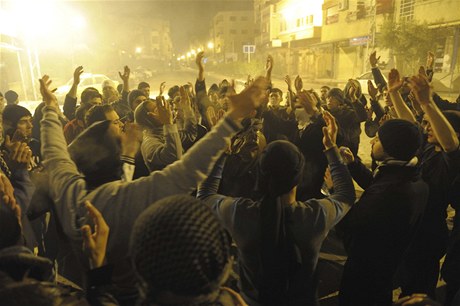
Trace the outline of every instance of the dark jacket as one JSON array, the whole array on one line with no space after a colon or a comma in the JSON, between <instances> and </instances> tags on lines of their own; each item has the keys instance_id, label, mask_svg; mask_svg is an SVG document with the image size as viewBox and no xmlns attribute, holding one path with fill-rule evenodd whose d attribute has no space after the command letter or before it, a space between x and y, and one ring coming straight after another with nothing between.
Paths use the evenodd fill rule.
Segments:
<instances>
[{"instance_id":1,"label":"dark jacket","mask_svg":"<svg viewBox=\"0 0 460 306\"><path fill-rule=\"evenodd\" d=\"M343 140L342 145L349 147L355 156L357 156L360 142L361 128L360 124L367 119L367 114L362 104L358 102L351 103L352 107L348 107L341 109L337 111L331 111L332 115L337 119Z\"/></svg>"},{"instance_id":2,"label":"dark jacket","mask_svg":"<svg viewBox=\"0 0 460 306\"><path fill-rule=\"evenodd\" d=\"M348 255L348 259L345 265L340 292L340 305L374 305L374 303L391 304L392 282L393 276L420 223L428 197L428 187L419 174L419 169L414 166L406 166L389 164L378 167L375 176L358 160L348 166L355 181L365 190L360 199L352 208L349 213L338 226L338 230L344 233L344 242Z\"/></svg>"}]
</instances>

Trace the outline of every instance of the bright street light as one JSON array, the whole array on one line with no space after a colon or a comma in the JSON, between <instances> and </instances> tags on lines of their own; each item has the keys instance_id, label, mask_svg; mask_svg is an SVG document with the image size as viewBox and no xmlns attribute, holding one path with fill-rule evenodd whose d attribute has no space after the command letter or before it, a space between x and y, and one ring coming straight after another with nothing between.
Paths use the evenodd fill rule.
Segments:
<instances>
[{"instance_id":1,"label":"bright street light","mask_svg":"<svg viewBox=\"0 0 460 306\"><path fill-rule=\"evenodd\" d=\"M185 56L183 55L179 58L182 60L186 59L185 58Z\"/></svg>"},{"instance_id":2,"label":"bright street light","mask_svg":"<svg viewBox=\"0 0 460 306\"><path fill-rule=\"evenodd\" d=\"M189 59L192 55L191 52L187 52L187 56Z\"/></svg>"},{"instance_id":3,"label":"bright street light","mask_svg":"<svg viewBox=\"0 0 460 306\"><path fill-rule=\"evenodd\" d=\"M201 47L200 49L199 47L197 50L198 53L202 51Z\"/></svg>"},{"instance_id":4,"label":"bright street light","mask_svg":"<svg viewBox=\"0 0 460 306\"><path fill-rule=\"evenodd\" d=\"M210 41L210 43L209 41L207 45L208 49L213 49L214 47L214 43Z\"/></svg>"},{"instance_id":5,"label":"bright street light","mask_svg":"<svg viewBox=\"0 0 460 306\"><path fill-rule=\"evenodd\" d=\"M70 23L73 29L76 30L81 30L86 28L87 22L86 24L86 19L82 16L76 15L78 16L74 16L70 21Z\"/></svg>"},{"instance_id":6,"label":"bright street light","mask_svg":"<svg viewBox=\"0 0 460 306\"><path fill-rule=\"evenodd\" d=\"M140 47L136 47L135 52L136 54L140 54L142 52L142 48Z\"/></svg>"},{"instance_id":7,"label":"bright street light","mask_svg":"<svg viewBox=\"0 0 460 306\"><path fill-rule=\"evenodd\" d=\"M194 49L192 49L191 52L192 55L196 55L196 50Z\"/></svg>"}]
</instances>

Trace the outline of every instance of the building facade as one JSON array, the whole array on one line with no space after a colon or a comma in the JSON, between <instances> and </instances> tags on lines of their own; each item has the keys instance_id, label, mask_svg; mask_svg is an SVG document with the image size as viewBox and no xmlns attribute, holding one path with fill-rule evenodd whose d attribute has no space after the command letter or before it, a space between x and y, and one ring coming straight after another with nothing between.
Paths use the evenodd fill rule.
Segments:
<instances>
[{"instance_id":1,"label":"building facade","mask_svg":"<svg viewBox=\"0 0 460 306\"><path fill-rule=\"evenodd\" d=\"M243 51L243 45L254 45L255 28L254 23L254 11L221 11L216 14L212 20L210 31L210 36L214 46L214 54L216 62L221 62L244 61L247 55Z\"/></svg>"}]
</instances>

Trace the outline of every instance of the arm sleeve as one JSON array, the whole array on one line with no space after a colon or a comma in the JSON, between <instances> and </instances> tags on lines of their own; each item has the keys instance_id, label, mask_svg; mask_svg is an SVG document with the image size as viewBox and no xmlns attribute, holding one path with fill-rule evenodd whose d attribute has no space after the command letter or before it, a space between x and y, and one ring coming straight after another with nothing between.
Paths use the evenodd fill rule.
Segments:
<instances>
[{"instance_id":1,"label":"arm sleeve","mask_svg":"<svg viewBox=\"0 0 460 306\"><path fill-rule=\"evenodd\" d=\"M183 143L183 148L187 148L191 146L195 141L197 137L197 121L193 111L192 112L185 115L184 120L184 125L183 129L179 130L179 134L182 145Z\"/></svg>"},{"instance_id":2,"label":"arm sleeve","mask_svg":"<svg viewBox=\"0 0 460 306\"><path fill-rule=\"evenodd\" d=\"M100 306L119 305L117 301L109 292L110 286L112 283L113 266L108 265L98 268L90 270L86 273L86 286L85 295L88 302L90 306Z\"/></svg>"},{"instance_id":3,"label":"arm sleeve","mask_svg":"<svg viewBox=\"0 0 460 306\"><path fill-rule=\"evenodd\" d=\"M181 158L182 156L182 146L176 124L162 126L165 139L164 143L152 135L144 131L144 138L141 147L141 151L146 165L149 170L152 171L159 168L163 168Z\"/></svg>"},{"instance_id":4,"label":"arm sleeve","mask_svg":"<svg viewBox=\"0 0 460 306\"><path fill-rule=\"evenodd\" d=\"M384 77L380 69L376 67L371 69L374 80L378 88L382 88L387 86L387 82L386 82Z\"/></svg>"},{"instance_id":5,"label":"arm sleeve","mask_svg":"<svg viewBox=\"0 0 460 306\"><path fill-rule=\"evenodd\" d=\"M359 122L363 122L366 121L367 117L367 113L365 109L363 104L358 101L352 103L353 108L357 116L357 118Z\"/></svg>"},{"instance_id":6,"label":"arm sleeve","mask_svg":"<svg viewBox=\"0 0 460 306\"><path fill-rule=\"evenodd\" d=\"M75 119L75 115L77 102L77 98L73 98L68 95L66 95L63 107L63 112L69 121Z\"/></svg>"},{"instance_id":7,"label":"arm sleeve","mask_svg":"<svg viewBox=\"0 0 460 306\"><path fill-rule=\"evenodd\" d=\"M365 190L372 182L373 176L372 172L368 169L366 167L360 160L356 157L354 162L348 165L348 168L353 178L358 184L359 186Z\"/></svg>"}]
</instances>

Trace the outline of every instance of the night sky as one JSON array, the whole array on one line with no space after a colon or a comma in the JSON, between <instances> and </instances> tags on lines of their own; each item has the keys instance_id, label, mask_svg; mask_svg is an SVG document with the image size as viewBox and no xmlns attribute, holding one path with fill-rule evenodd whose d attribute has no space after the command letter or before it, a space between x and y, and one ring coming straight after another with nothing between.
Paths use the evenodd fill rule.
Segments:
<instances>
[{"instance_id":1,"label":"night sky","mask_svg":"<svg viewBox=\"0 0 460 306\"><path fill-rule=\"evenodd\" d=\"M170 20L172 40L174 48L179 52L183 52L188 48L191 41L204 41L208 38L209 32L210 22L212 18L218 11L225 10L237 10L252 9L253 5L253 0L152 0L146 1L129 0L125 1L95 1L73 2L72 5L77 6L90 20L92 24L98 24L98 26L109 26L103 22L106 17L111 19L115 16L118 20L150 17ZM114 33L114 35L125 35L125 33Z\"/></svg>"}]
</instances>

